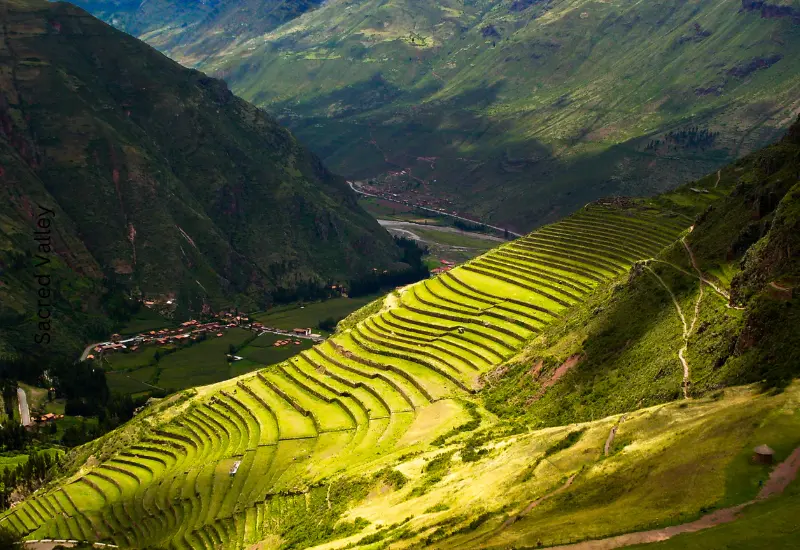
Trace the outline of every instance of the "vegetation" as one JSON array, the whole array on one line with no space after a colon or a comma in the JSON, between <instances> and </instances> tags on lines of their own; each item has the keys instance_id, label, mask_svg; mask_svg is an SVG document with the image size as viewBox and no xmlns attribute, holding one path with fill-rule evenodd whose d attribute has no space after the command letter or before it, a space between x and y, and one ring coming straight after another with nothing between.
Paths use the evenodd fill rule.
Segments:
<instances>
[{"instance_id":1,"label":"vegetation","mask_svg":"<svg viewBox=\"0 0 800 550\"><path fill-rule=\"evenodd\" d=\"M336 333L325 341L273 365L227 379L234 367L221 357L240 353L246 360L242 372L269 355L269 339L237 330L179 349L176 345L142 356L148 365L121 356L110 374L158 382L164 390L203 383L144 403L108 392L105 372L90 362L45 362L18 354L3 357L2 394L7 414L19 380L40 386L51 382L67 413L96 416L97 420L64 419L62 441L75 445L56 469L52 460L33 452L40 432L7 427L1 437L11 451L25 451L30 458L3 471L6 503L26 497L0 515L0 527L27 539L83 539L129 548L226 549L409 546L439 549L549 546L679 526L712 512L767 499L790 478L751 460L756 445L769 444L782 468L792 469L800 452L800 384L795 379L799 123L782 142L723 171L651 200L616 197L589 203L576 213L429 279L419 248L409 240L397 243L405 265L377 267L368 276L349 280L351 294L402 284L381 299L366 303L337 324ZM226 227L224 245L206 260L188 235L214 235L214 226L181 224L179 274L193 279L210 296L214 284L277 303L290 296L321 297L332 284L326 275L299 277L303 255L259 278L266 251L253 255L254 276L238 279L232 244L244 254L260 239L246 231L249 209L238 202L246 181L227 178L205 141L189 141L195 148L166 151L131 146L112 153L92 141L90 177L125 156L123 201L148 182L146 163L171 171L176 189L201 187L190 208L173 197L162 215L200 217L209 202L223 211L214 223ZM190 112L159 130L203 137L195 124L205 113L190 110L211 96L214 143L236 143L220 150L234 157L248 154L251 133L239 133L232 120L275 131L260 136L277 147L278 159L253 157L284 170L298 200L278 204L314 214L308 230L341 246L372 246L346 221L313 205L338 202L324 192L329 176L270 121L228 95L220 85L190 72L187 87L177 89ZM53 31L8 33L12 45L82 30L79 50L110 33L66 6L10 7L11 19ZM135 70L106 93L130 98L132 113L107 124L124 136L130 115L145 135L168 102L142 96ZM143 273L109 261L143 249L133 230L121 247L98 232L104 264L127 276L115 288L148 280ZM52 59L31 73L30 45L17 60L12 86L26 86L51 69ZM102 309L121 319L137 312L124 292L108 292ZM402 35L407 46L422 50L445 46L424 26ZM669 148L721 139L699 129L669 135ZM515 1L507 9L511 15L531 9L553 19L562 8ZM178 315L201 296L190 280L178 289ZM499 24L483 28L484 43L498 43L507 29ZM186 181L183 162L201 163L206 173ZM82 96L95 100L90 86L50 75L67 89L89 87ZM99 227L95 199L87 199L89 227ZM157 72L165 60L131 55ZM227 258L225 286L212 265ZM109 57L88 58L102 76ZM272 181L258 166L242 173ZM514 169L513 147L504 153L506 169ZM271 310L297 322L297 310ZM336 249L323 262L343 261ZM749 66L725 72L738 79ZM460 6L454 17L482 3Z\"/></svg>"},{"instance_id":2,"label":"vegetation","mask_svg":"<svg viewBox=\"0 0 800 550\"><path fill-rule=\"evenodd\" d=\"M180 62L223 77L237 94L275 113L335 171L353 179L375 179L391 183L394 191L412 191L452 200L457 209L524 230L553 221L595 199L614 194L655 194L713 171L735 159L775 140L795 116L793 83L798 67L797 3L757 2L694 5L674 0L661 4L612 1L588 5L574 0L558 3L527 0L444 0L436 2L363 0L356 2L326 2L276 26L271 19L259 30L259 18L248 19L237 33L213 32L242 2L237 0L202 25L180 25L192 10L138 10L127 18L115 16L120 2L82 0L89 9L143 38ZM308 3L295 1L282 3L296 8ZM164 40L164 33L181 39Z\"/></svg>"},{"instance_id":3,"label":"vegetation","mask_svg":"<svg viewBox=\"0 0 800 550\"><path fill-rule=\"evenodd\" d=\"M797 182L799 142L794 129L781 142L745 158L730 167L654 199L653 203L694 218L694 229L681 241L663 249L652 261L636 265L630 273L599 287L586 302L567 313L541 333L522 354L487 377L488 385L482 395L488 409L507 418L520 418L537 425L562 425L620 413L683 396L684 375L677 351L685 344L689 375L688 396L712 395L721 387L758 382L766 388L783 387L796 375L798 349L791 334L796 324L796 292L776 289L795 287L800 271L794 258L784 252L797 246ZM682 322L670 293L675 297L691 331L685 340ZM700 285L689 251L709 284ZM541 391L564 364L559 381L545 391ZM691 188L707 189L710 193L694 193Z\"/></svg>"},{"instance_id":4,"label":"vegetation","mask_svg":"<svg viewBox=\"0 0 800 550\"><path fill-rule=\"evenodd\" d=\"M77 475L75 483L53 485L75 502L76 512L53 491L39 496L80 524L87 522L100 528L99 538L130 545L160 545L173 533L148 511L157 503L175 502L178 524L191 540L226 518L239 517L249 532L234 536L255 541L272 534L297 547L364 529L355 525L341 533L282 520L279 532L265 532L254 517L266 517L258 504L280 497L325 499L329 488L355 464L375 464L376 478L399 494L425 499L439 491L462 464L480 468L494 460L493 440L525 431L514 423L478 432L483 422L494 423L471 397L482 376L513 355L564 312L590 298L591 291L624 272L639 257L653 253L679 236L681 226L655 208L639 203L625 206L597 204L571 219L501 247L443 275L404 287L348 316L329 340L264 370L202 388L195 397L169 398L146 408L118 432L78 448L64 466L63 476ZM215 375L211 361L232 351L255 359L265 340L229 331L230 339L214 338L162 356L152 355L162 387L181 387ZM456 509L432 540L478 530L494 517L490 509L462 519ZM570 240L595 239L594 234L622 223L630 232L612 231L629 252L624 257L607 247L596 251L568 246ZM16 506L10 520L26 533L70 535L77 527L59 517L33 526ZM425 459L420 476L402 464L381 463L393 455L423 452L434 445L452 445ZM298 325L300 315L317 318L315 303L306 307L277 309L262 316ZM404 527L363 535L376 542L414 535ZM103 527L96 520L107 509L118 509L118 523ZM79 470L88 456L95 456L97 466ZM462 434L470 434L457 448L451 444ZM235 459L241 461L235 475L228 473ZM182 385L166 382L187 373ZM420 260L419 249L409 247L407 253ZM555 447L549 460L555 460L561 447ZM134 527L144 521L146 531ZM571 444L576 437L563 434ZM391 520L399 525L405 516Z\"/></svg>"},{"instance_id":5,"label":"vegetation","mask_svg":"<svg viewBox=\"0 0 800 550\"><path fill-rule=\"evenodd\" d=\"M233 305L245 310L263 309L278 301L288 301L378 269L402 269L402 252L358 203L343 179L328 172L308 150L264 112L234 96L222 82L176 64L137 40L91 18L73 5L26 0L12 2L7 16L15 25L36 20L49 34L15 33L3 54L3 66L15 67L16 82L8 72L3 78L4 131L0 147L3 183L0 262L4 266L0 291L0 358L76 357L86 343L107 338L113 332L153 326L136 304L150 298L173 320L183 320L206 307L216 311ZM48 163L36 156L47 149Z\"/></svg>"}]
</instances>

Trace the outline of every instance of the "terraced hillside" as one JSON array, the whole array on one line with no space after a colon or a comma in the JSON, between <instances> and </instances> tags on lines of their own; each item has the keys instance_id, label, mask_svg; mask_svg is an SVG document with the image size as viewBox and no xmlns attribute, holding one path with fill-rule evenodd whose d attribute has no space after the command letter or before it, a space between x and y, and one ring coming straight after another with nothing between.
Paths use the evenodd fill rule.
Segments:
<instances>
[{"instance_id":1,"label":"terraced hillside","mask_svg":"<svg viewBox=\"0 0 800 550\"><path fill-rule=\"evenodd\" d=\"M0 524L32 539L59 538L112 541L122 547L237 548L262 539L269 526L321 509L321 517L310 516L318 523L347 501L347 487L335 478L347 468L348 476L375 469L402 455L424 450L431 442L483 417L466 397L481 387L481 376L520 350L526 342L602 283L627 271L635 261L651 257L678 238L691 221L631 203L627 206L592 204L573 216L492 251L441 276L403 288L348 318L344 329L328 341L284 363L233 380L176 395L142 414L121 430L84 448L74 456L70 473L3 515Z\"/></svg>"}]
</instances>

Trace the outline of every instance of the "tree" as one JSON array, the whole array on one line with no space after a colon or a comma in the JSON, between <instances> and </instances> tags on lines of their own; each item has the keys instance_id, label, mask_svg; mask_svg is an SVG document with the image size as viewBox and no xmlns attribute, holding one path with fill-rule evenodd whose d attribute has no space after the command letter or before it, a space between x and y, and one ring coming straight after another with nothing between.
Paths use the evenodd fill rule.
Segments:
<instances>
[{"instance_id":1,"label":"tree","mask_svg":"<svg viewBox=\"0 0 800 550\"><path fill-rule=\"evenodd\" d=\"M7 529L4 527L0 527L0 548L6 549L10 549L21 544L22 539L21 535L18 535L12 531Z\"/></svg>"}]
</instances>

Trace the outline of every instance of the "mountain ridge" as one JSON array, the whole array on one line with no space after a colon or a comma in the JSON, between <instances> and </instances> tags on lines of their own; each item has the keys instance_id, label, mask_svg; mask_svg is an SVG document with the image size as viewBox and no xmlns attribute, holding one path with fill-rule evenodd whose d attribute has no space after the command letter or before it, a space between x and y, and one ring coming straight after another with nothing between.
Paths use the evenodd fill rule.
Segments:
<instances>
[{"instance_id":1,"label":"mountain ridge","mask_svg":"<svg viewBox=\"0 0 800 550\"><path fill-rule=\"evenodd\" d=\"M408 0L382 7L377 1L334 1L247 42L222 51L204 63L204 69L223 77L240 95L272 111L336 169L351 179L379 179L412 196L441 199L490 223L504 223L521 230L556 219L590 201L611 194L649 196L698 177L779 138L797 115L794 52L800 38L795 20L735 1L695 6L677 2L660 7L622 3L476 1L429 4Z\"/></svg>"}]
</instances>

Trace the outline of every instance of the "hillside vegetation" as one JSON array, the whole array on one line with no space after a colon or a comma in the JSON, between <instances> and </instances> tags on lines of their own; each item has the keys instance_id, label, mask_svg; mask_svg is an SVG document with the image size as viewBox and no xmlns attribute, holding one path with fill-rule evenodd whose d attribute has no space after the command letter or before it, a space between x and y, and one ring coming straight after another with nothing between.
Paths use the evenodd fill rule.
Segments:
<instances>
[{"instance_id":1,"label":"hillside vegetation","mask_svg":"<svg viewBox=\"0 0 800 550\"><path fill-rule=\"evenodd\" d=\"M199 64L219 51L244 42L321 5L321 0L210 0L199 2L180 0L77 0L72 3L90 12L120 29L144 40L163 51L169 51L172 58L186 66L193 66Z\"/></svg>"},{"instance_id":2,"label":"hillside vegetation","mask_svg":"<svg viewBox=\"0 0 800 550\"><path fill-rule=\"evenodd\" d=\"M798 50L800 46L800 4L795 0L777 3L728 0L717 2L648 2L565 0L394 0L332 0L279 26L265 25L259 34L207 49L205 60L152 40L167 54L224 78L236 93L275 114L336 171L350 178L374 178L426 196L452 200L453 206L521 231L561 218L587 202L610 194L642 195L660 192L708 173L778 138L798 114Z\"/></svg>"},{"instance_id":3,"label":"hillside vegetation","mask_svg":"<svg viewBox=\"0 0 800 550\"><path fill-rule=\"evenodd\" d=\"M69 348L109 334L108 316L121 308L122 296L175 302L178 318L208 306L216 311L228 305L254 311L272 303L275 294L290 296L298 288L354 278L377 269L401 268L400 255L391 238L358 204L342 178L333 175L270 116L233 95L222 82L184 68L144 44L108 26L71 4L31 1L3 3L0 84L0 263L3 269L0 290L0 355L30 354L37 331L50 333L48 344ZM54 312L51 329L38 328Z\"/></svg>"},{"instance_id":4,"label":"hillside vegetation","mask_svg":"<svg viewBox=\"0 0 800 550\"><path fill-rule=\"evenodd\" d=\"M348 316L331 339L287 361L232 380L179 393L152 405L122 428L72 452L60 473L47 487L0 517L1 525L29 538L68 538L108 541L131 548L243 548L260 541L266 548L429 548L539 547L684 524L716 510L721 518L736 519L730 508L779 493L786 483L749 461L753 446L767 442L782 462L800 445L800 386L790 381L797 373L795 297L798 182L800 142L796 125L783 141L701 181L649 201L615 199L589 204L576 214L495 249L443 275L400 289ZM763 393L758 386L724 388L753 380L774 389ZM777 543L792 535L775 532Z\"/></svg>"}]
</instances>

